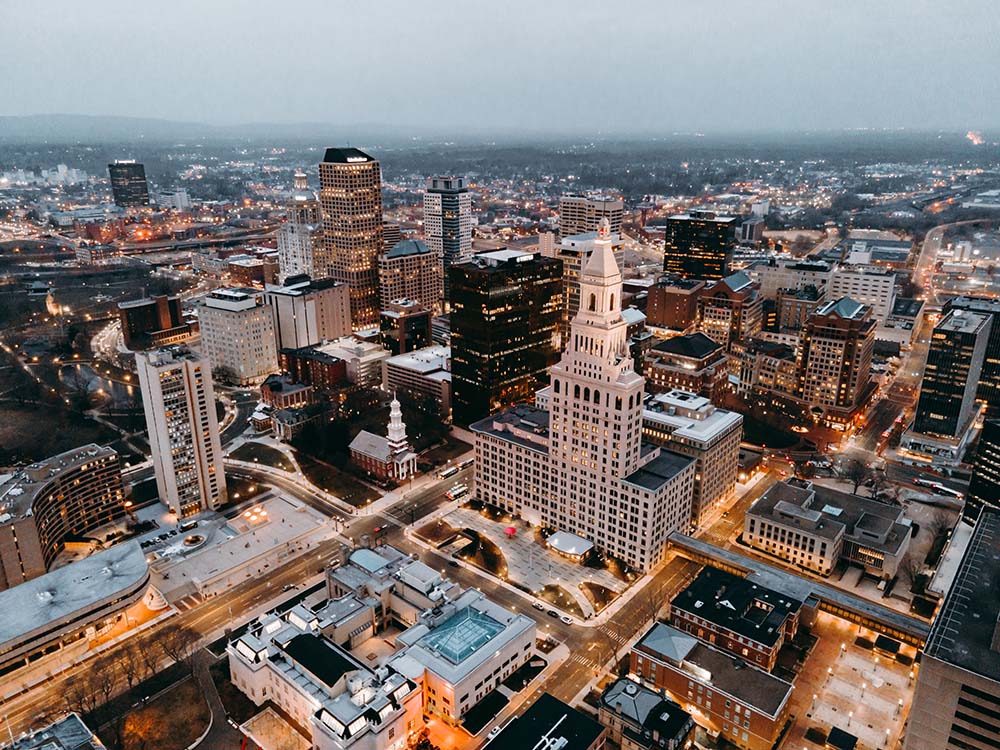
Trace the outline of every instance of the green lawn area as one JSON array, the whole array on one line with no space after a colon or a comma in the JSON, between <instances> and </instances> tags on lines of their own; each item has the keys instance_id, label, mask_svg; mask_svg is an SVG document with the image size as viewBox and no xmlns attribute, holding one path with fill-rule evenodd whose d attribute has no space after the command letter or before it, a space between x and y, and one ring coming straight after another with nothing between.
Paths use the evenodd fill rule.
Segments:
<instances>
[{"instance_id":1,"label":"green lawn area","mask_svg":"<svg viewBox=\"0 0 1000 750\"><path fill-rule=\"evenodd\" d=\"M362 507L379 497L379 493L358 480L349 474L329 464L318 461L300 452L296 452L296 459L304 474L310 482L356 507Z\"/></svg>"},{"instance_id":2,"label":"green lawn area","mask_svg":"<svg viewBox=\"0 0 1000 750\"><path fill-rule=\"evenodd\" d=\"M432 464L436 466L442 465L472 450L473 446L461 440L450 436L445 439L445 443L427 451L420 456L421 460Z\"/></svg>"},{"instance_id":3,"label":"green lawn area","mask_svg":"<svg viewBox=\"0 0 1000 750\"><path fill-rule=\"evenodd\" d=\"M190 676L147 704L132 711L126 716L122 734L122 745L129 750L183 750L195 741L208 726L210 711L197 682ZM102 738L109 748L114 746L112 737Z\"/></svg>"},{"instance_id":4,"label":"green lawn area","mask_svg":"<svg viewBox=\"0 0 1000 750\"><path fill-rule=\"evenodd\" d=\"M270 446L252 441L244 443L228 456L233 459L251 463L259 463L287 471L296 471L293 463L284 453Z\"/></svg>"}]
</instances>

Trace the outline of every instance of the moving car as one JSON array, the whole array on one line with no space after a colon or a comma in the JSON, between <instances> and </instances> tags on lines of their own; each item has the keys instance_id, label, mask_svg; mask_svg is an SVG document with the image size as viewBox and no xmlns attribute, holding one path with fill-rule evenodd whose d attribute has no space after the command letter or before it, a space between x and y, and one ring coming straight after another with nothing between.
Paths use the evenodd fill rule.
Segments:
<instances>
[{"instance_id":1,"label":"moving car","mask_svg":"<svg viewBox=\"0 0 1000 750\"><path fill-rule=\"evenodd\" d=\"M558 619L565 624L570 625L574 623L573 619L569 616L567 615L563 615Z\"/></svg>"}]
</instances>

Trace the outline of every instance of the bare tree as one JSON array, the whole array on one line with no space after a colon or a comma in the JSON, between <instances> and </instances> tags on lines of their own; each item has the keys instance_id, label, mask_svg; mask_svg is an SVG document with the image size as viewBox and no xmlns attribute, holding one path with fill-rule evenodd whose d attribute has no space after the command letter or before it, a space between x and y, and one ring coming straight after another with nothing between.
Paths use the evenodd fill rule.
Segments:
<instances>
[{"instance_id":1,"label":"bare tree","mask_svg":"<svg viewBox=\"0 0 1000 750\"><path fill-rule=\"evenodd\" d=\"M870 470L863 462L858 459L852 458L842 464L841 471L841 476L853 485L853 494L858 494L859 487L870 477Z\"/></svg>"},{"instance_id":2,"label":"bare tree","mask_svg":"<svg viewBox=\"0 0 1000 750\"><path fill-rule=\"evenodd\" d=\"M870 473L870 478L872 482L871 487L871 498L878 499L882 493L888 489L892 484L883 470L872 470Z\"/></svg>"},{"instance_id":3,"label":"bare tree","mask_svg":"<svg viewBox=\"0 0 1000 750\"><path fill-rule=\"evenodd\" d=\"M916 590L919 578L922 567L919 561L911 554L905 558L899 568L899 574L905 579L909 586L912 593L922 593Z\"/></svg>"},{"instance_id":4,"label":"bare tree","mask_svg":"<svg viewBox=\"0 0 1000 750\"><path fill-rule=\"evenodd\" d=\"M157 645L153 638L146 638L139 643L138 648L138 653L142 666L142 674L146 677L156 674L162 657L162 651Z\"/></svg>"},{"instance_id":5,"label":"bare tree","mask_svg":"<svg viewBox=\"0 0 1000 750\"><path fill-rule=\"evenodd\" d=\"M185 625L172 624L168 626L156 636L155 643L162 655L171 661L180 664L188 673L192 672L196 645L199 636L196 631Z\"/></svg>"},{"instance_id":6,"label":"bare tree","mask_svg":"<svg viewBox=\"0 0 1000 750\"><path fill-rule=\"evenodd\" d=\"M943 511L939 510L934 513L928 527L928 528L934 538L947 534L951 529L951 525L948 514Z\"/></svg>"},{"instance_id":7,"label":"bare tree","mask_svg":"<svg viewBox=\"0 0 1000 750\"><path fill-rule=\"evenodd\" d=\"M95 683L91 678L91 674L86 673L71 678L63 684L62 693L67 710L79 714L85 723L91 721L100 705L100 699L99 692Z\"/></svg>"},{"instance_id":8,"label":"bare tree","mask_svg":"<svg viewBox=\"0 0 1000 750\"><path fill-rule=\"evenodd\" d=\"M127 688L130 692L146 676L140 647L131 639L125 641L118 650L118 664L121 677L124 681Z\"/></svg>"}]
</instances>

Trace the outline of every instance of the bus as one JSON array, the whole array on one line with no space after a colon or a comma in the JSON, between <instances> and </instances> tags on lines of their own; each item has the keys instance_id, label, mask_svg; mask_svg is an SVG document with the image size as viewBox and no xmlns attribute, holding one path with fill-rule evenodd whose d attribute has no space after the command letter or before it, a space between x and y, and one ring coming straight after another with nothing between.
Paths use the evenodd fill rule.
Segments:
<instances>
[{"instance_id":1,"label":"bus","mask_svg":"<svg viewBox=\"0 0 1000 750\"><path fill-rule=\"evenodd\" d=\"M914 478L912 482L916 485L921 486L933 489L939 487L940 483L932 479L929 479L921 475Z\"/></svg>"},{"instance_id":2,"label":"bus","mask_svg":"<svg viewBox=\"0 0 1000 750\"><path fill-rule=\"evenodd\" d=\"M438 477L441 479L445 479L454 475L460 470L460 466L452 466L443 470L438 473Z\"/></svg>"},{"instance_id":3,"label":"bus","mask_svg":"<svg viewBox=\"0 0 1000 750\"><path fill-rule=\"evenodd\" d=\"M463 461L458 464L458 469L461 470L472 466L474 462L474 458L470 458Z\"/></svg>"},{"instance_id":4,"label":"bus","mask_svg":"<svg viewBox=\"0 0 1000 750\"><path fill-rule=\"evenodd\" d=\"M462 497L469 492L469 488L463 484L457 484L445 494L451 501Z\"/></svg>"},{"instance_id":5,"label":"bus","mask_svg":"<svg viewBox=\"0 0 1000 750\"><path fill-rule=\"evenodd\" d=\"M934 493L941 495L954 498L960 500L964 499L964 493L950 488L942 484L938 483L933 487Z\"/></svg>"}]
</instances>

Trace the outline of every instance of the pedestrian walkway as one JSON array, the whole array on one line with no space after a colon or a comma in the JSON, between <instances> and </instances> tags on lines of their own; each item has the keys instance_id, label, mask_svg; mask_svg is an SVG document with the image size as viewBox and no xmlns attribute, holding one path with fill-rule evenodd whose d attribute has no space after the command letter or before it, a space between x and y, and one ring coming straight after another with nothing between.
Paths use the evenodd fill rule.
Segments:
<instances>
[{"instance_id":1,"label":"pedestrian walkway","mask_svg":"<svg viewBox=\"0 0 1000 750\"><path fill-rule=\"evenodd\" d=\"M203 649L195 656L194 675L200 686L211 711L211 725L209 731L195 747L204 748L211 750L240 747L243 740L243 735L229 724L227 714L209 670L214 658L207 650Z\"/></svg>"}]
</instances>

